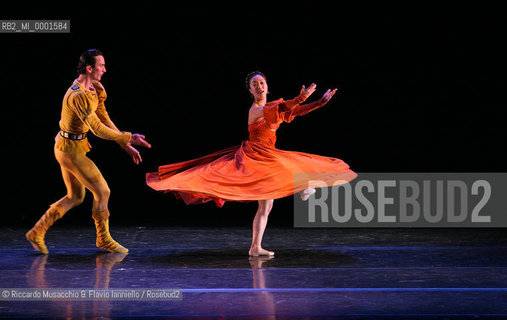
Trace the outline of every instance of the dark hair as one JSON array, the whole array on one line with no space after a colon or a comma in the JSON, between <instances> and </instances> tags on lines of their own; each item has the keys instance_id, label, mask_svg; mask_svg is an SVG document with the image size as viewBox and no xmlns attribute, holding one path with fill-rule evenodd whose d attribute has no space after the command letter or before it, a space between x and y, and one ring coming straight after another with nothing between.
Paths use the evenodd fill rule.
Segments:
<instances>
[{"instance_id":1,"label":"dark hair","mask_svg":"<svg viewBox=\"0 0 507 320\"><path fill-rule=\"evenodd\" d=\"M246 77L245 84L246 88L249 89L250 89L250 81L254 76L258 75L262 76L267 82L267 78L266 77L262 72L258 71L255 71L248 73Z\"/></svg>"},{"instance_id":2,"label":"dark hair","mask_svg":"<svg viewBox=\"0 0 507 320\"><path fill-rule=\"evenodd\" d=\"M95 67L96 60L95 57L98 56L103 56L103 55L99 50L95 49L89 49L82 53L79 59L79 61L77 67L77 71L78 75L81 74L85 74L86 72L86 67L89 65L93 67Z\"/></svg>"}]
</instances>

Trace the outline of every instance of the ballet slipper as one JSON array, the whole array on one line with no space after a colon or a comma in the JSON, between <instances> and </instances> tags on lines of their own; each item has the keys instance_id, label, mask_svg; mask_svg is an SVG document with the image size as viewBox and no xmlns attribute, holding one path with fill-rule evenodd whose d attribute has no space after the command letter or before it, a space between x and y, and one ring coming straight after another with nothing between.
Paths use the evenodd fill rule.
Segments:
<instances>
[{"instance_id":1,"label":"ballet slipper","mask_svg":"<svg viewBox=\"0 0 507 320\"><path fill-rule=\"evenodd\" d=\"M50 227L54 224L56 220L60 219L65 213L65 209L57 204L53 204L38 221L31 230L28 231L25 235L26 239L31 243L34 249L39 251L44 254L48 254L48 250L44 240L46 233Z\"/></svg>"},{"instance_id":2,"label":"ballet slipper","mask_svg":"<svg viewBox=\"0 0 507 320\"><path fill-rule=\"evenodd\" d=\"M94 211L92 216L94 220L97 233L96 245L97 247L111 252L122 253L127 253L128 249L124 247L115 241L111 236L109 232L109 210L107 209L103 211Z\"/></svg>"},{"instance_id":3,"label":"ballet slipper","mask_svg":"<svg viewBox=\"0 0 507 320\"><path fill-rule=\"evenodd\" d=\"M312 194L316 193L316 189L312 188L308 188L304 190L300 193L301 198L303 201L307 201Z\"/></svg>"}]
</instances>

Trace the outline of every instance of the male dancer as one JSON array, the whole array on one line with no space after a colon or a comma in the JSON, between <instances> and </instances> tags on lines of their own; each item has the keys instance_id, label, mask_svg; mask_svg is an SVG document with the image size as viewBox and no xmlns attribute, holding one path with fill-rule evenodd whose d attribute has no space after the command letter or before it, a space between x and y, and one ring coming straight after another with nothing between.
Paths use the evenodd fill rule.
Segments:
<instances>
[{"instance_id":1,"label":"male dancer","mask_svg":"<svg viewBox=\"0 0 507 320\"><path fill-rule=\"evenodd\" d=\"M139 164L142 160L140 154L132 145L150 148L150 144L145 140L143 135L120 131L114 124L109 117L104 104L107 97L105 90L100 81L102 76L106 71L104 58L101 52L95 49L91 49L84 52L81 56L77 67L78 77L67 91L63 99L60 126L60 130L55 139L54 154L60 165L63 179L67 190L67 195L53 203L31 230L26 233L26 237L31 243L35 249L45 254L49 253L44 241L45 235L50 226L64 215L67 211L83 202L85 194L85 188L91 191L94 198L93 202L92 215L95 222L97 237L96 243L97 247L113 252L125 253L129 250L113 240L109 233L109 219L108 203L110 191L106 181L93 161L86 156L91 147L87 139L88 129L95 135L103 139L116 141L132 158L135 163Z\"/></svg>"}]
</instances>

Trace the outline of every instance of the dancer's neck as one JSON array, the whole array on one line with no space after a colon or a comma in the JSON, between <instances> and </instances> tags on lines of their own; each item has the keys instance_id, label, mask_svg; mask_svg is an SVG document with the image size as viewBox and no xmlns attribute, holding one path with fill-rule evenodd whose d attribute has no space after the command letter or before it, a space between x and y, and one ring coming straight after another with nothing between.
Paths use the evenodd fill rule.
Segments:
<instances>
[{"instance_id":1,"label":"dancer's neck","mask_svg":"<svg viewBox=\"0 0 507 320\"><path fill-rule=\"evenodd\" d=\"M254 105L256 105L260 107L260 106L264 106L266 103L266 98L261 98L263 99L255 99L254 101Z\"/></svg>"},{"instance_id":2,"label":"dancer's neck","mask_svg":"<svg viewBox=\"0 0 507 320\"><path fill-rule=\"evenodd\" d=\"M91 78L86 75L82 74L80 74L76 80L86 89L89 90L92 88L92 82L93 82Z\"/></svg>"}]
</instances>

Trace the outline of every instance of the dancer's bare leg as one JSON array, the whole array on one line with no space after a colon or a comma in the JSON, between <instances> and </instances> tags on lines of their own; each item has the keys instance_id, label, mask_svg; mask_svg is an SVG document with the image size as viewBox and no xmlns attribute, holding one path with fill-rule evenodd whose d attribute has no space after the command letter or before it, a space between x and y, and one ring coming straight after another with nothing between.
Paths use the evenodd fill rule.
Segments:
<instances>
[{"instance_id":1,"label":"dancer's bare leg","mask_svg":"<svg viewBox=\"0 0 507 320\"><path fill-rule=\"evenodd\" d=\"M266 255L274 255L274 251L269 251L262 248L261 244L263 236L267 223L269 214L273 206L274 200L258 200L258 209L254 218L252 226L253 233L252 238L252 242L251 247L249 251L249 255L253 256Z\"/></svg>"}]
</instances>

